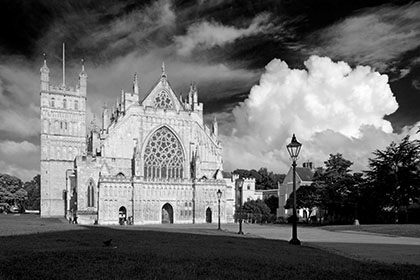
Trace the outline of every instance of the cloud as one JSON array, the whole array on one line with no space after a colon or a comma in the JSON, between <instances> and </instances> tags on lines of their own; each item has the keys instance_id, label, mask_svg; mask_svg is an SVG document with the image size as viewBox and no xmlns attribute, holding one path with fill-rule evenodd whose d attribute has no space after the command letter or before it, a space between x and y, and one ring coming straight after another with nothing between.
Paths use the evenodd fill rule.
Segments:
<instances>
[{"instance_id":1,"label":"cloud","mask_svg":"<svg viewBox=\"0 0 420 280\"><path fill-rule=\"evenodd\" d=\"M130 53L123 57L119 57L105 64L95 66L87 63L86 68L88 76L88 85L89 105L93 113L99 116L101 108L104 102L110 103L116 101L120 96L121 88L128 92L132 92L132 80L135 72L139 74L140 92L143 94L149 93L151 89L159 79L161 74L161 62L165 61L166 72L173 88L177 94L183 93L185 96L189 90L189 85L191 81L196 81L200 101L225 97L247 91L257 80L260 73L256 71L241 69L236 69L221 63L210 64L198 62L181 60L171 55L165 48L160 48L146 54L139 54L135 52ZM70 71L75 74L80 70L75 68Z\"/></svg>"},{"instance_id":2,"label":"cloud","mask_svg":"<svg viewBox=\"0 0 420 280\"><path fill-rule=\"evenodd\" d=\"M16 156L28 153L34 153L38 151L38 148L33 144L29 142L25 141L19 143L12 141L7 141L0 142L0 153L7 155L16 155Z\"/></svg>"},{"instance_id":3,"label":"cloud","mask_svg":"<svg viewBox=\"0 0 420 280\"><path fill-rule=\"evenodd\" d=\"M202 49L206 49L231 43L238 39L254 35L268 31L272 26L269 22L269 14L260 14L253 19L248 27L244 28L238 28L234 26L225 26L219 23L205 21L194 24L188 27L187 34L173 37L177 47L178 54L186 56L191 54L192 51L197 48Z\"/></svg>"},{"instance_id":4,"label":"cloud","mask_svg":"<svg viewBox=\"0 0 420 280\"><path fill-rule=\"evenodd\" d=\"M2 57L3 62L0 66L0 133L23 138L25 137L36 136L39 132L39 77L35 71L28 65L18 58L13 60Z\"/></svg>"},{"instance_id":5,"label":"cloud","mask_svg":"<svg viewBox=\"0 0 420 280\"><path fill-rule=\"evenodd\" d=\"M246 168L264 166L285 172L290 164L285 147L294 133L303 144L301 160L311 160L320 164L327 159L330 153L342 152L346 157L355 162L355 168L360 169L366 168L367 160L373 150L384 147L392 141L397 141L401 136L392 133L392 126L383 117L396 111L398 105L388 84L388 77L377 72L366 66L350 67L346 62L334 62L326 57L311 56L305 63L306 70L290 69L286 63L278 59L272 60L266 67L265 73L261 76L260 83L252 88L248 99L232 110L235 120L231 125L232 134L223 136L226 168Z\"/></svg>"},{"instance_id":6,"label":"cloud","mask_svg":"<svg viewBox=\"0 0 420 280\"><path fill-rule=\"evenodd\" d=\"M68 54L79 55L78 61L83 57L98 64L102 64L119 56L123 56L133 51L146 53L150 49L164 45L171 41L172 37L170 36L176 27L176 16L170 0L160 0L147 3L140 2L127 4L113 1L99 5L68 5L64 8L63 15L53 20L36 44L38 53L48 52L49 56L57 59L61 57L60 51L62 42L66 42Z\"/></svg>"},{"instance_id":7,"label":"cloud","mask_svg":"<svg viewBox=\"0 0 420 280\"><path fill-rule=\"evenodd\" d=\"M398 7L390 5L366 9L331 26L321 30L310 36L308 40L320 42L318 46L314 48L310 48L310 52L328 56L339 59L343 59L354 63L371 65L382 72L399 60L401 55L420 46L420 22L417 17L420 13L420 3L416 2Z\"/></svg>"},{"instance_id":8,"label":"cloud","mask_svg":"<svg viewBox=\"0 0 420 280\"><path fill-rule=\"evenodd\" d=\"M39 165L39 147L27 141L18 142L7 140L0 142L0 173L4 173L11 174L20 178L23 180L29 180L33 178L36 174L39 174L39 168L35 168Z\"/></svg>"},{"instance_id":9,"label":"cloud","mask_svg":"<svg viewBox=\"0 0 420 280\"><path fill-rule=\"evenodd\" d=\"M40 173L40 169L24 169L21 167L9 162L7 162L0 160L0 173L7 174L15 176L19 178L24 182L29 181L38 174Z\"/></svg>"},{"instance_id":10,"label":"cloud","mask_svg":"<svg viewBox=\"0 0 420 280\"><path fill-rule=\"evenodd\" d=\"M172 9L171 2L167 0L162 0L154 2L140 10L138 9L134 10L128 14L118 18L105 25L99 25L95 28L93 33L87 36L81 40L82 47L91 48L92 44L96 46L105 46L104 50L105 53L118 52L138 46L139 43L151 36L155 32L161 28L165 27L170 28L174 26L176 18L174 11Z\"/></svg>"},{"instance_id":11,"label":"cloud","mask_svg":"<svg viewBox=\"0 0 420 280\"><path fill-rule=\"evenodd\" d=\"M420 90L420 80L418 79L413 79L411 85L412 83L412 85L415 89Z\"/></svg>"}]
</instances>

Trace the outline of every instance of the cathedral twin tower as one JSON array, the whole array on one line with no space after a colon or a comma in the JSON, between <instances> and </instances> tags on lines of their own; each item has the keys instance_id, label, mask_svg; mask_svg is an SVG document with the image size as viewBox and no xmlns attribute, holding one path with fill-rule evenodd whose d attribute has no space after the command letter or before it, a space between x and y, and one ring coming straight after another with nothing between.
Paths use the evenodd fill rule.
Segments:
<instances>
[{"instance_id":1,"label":"cathedral twin tower","mask_svg":"<svg viewBox=\"0 0 420 280\"><path fill-rule=\"evenodd\" d=\"M82 64L82 70L79 75L79 85L75 88L65 86L63 77L63 84L59 86L50 85L50 72L44 56L44 63L41 69L41 100L40 104L41 108L41 210L42 216L53 216L64 215L63 195L65 195L65 185L68 172L74 167L74 160L77 155L83 154L86 149L86 112L87 90L87 75Z\"/></svg>"},{"instance_id":2,"label":"cathedral twin tower","mask_svg":"<svg viewBox=\"0 0 420 280\"><path fill-rule=\"evenodd\" d=\"M59 86L51 85L46 58L41 69L41 217L64 216L86 224L114 224L128 222L136 224L157 223L189 223L212 222L217 214L217 190L222 190L221 209L222 221L231 221L233 216L233 198L232 188L222 178L222 145L218 137L218 129L216 119L209 128L203 121L203 104L198 102L198 91L192 83L187 97L177 96L169 84L164 66L159 80L148 94L140 94L137 75L134 76L133 93L122 91L119 99L113 108L104 108L101 126L92 125L87 132L86 125L87 78L83 63L78 85L74 88L65 85L63 64L63 84Z\"/></svg>"}]
</instances>

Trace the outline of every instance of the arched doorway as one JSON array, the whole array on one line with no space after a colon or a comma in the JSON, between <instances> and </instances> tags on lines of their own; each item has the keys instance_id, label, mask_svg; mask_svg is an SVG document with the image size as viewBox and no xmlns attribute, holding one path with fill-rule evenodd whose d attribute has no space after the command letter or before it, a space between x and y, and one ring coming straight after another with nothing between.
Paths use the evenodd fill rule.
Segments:
<instances>
[{"instance_id":1,"label":"arched doorway","mask_svg":"<svg viewBox=\"0 0 420 280\"><path fill-rule=\"evenodd\" d=\"M172 224L173 222L173 210L172 206L168 203L167 203L163 205L162 210L162 223L164 224L168 223Z\"/></svg>"},{"instance_id":2,"label":"arched doorway","mask_svg":"<svg viewBox=\"0 0 420 280\"><path fill-rule=\"evenodd\" d=\"M125 207L123 206L122 205L119 209L119 223L120 225L124 225L126 222L127 215L127 211Z\"/></svg>"},{"instance_id":3,"label":"arched doorway","mask_svg":"<svg viewBox=\"0 0 420 280\"><path fill-rule=\"evenodd\" d=\"M210 207L209 206L206 210L206 222L208 223L212 223L212 211Z\"/></svg>"}]
</instances>

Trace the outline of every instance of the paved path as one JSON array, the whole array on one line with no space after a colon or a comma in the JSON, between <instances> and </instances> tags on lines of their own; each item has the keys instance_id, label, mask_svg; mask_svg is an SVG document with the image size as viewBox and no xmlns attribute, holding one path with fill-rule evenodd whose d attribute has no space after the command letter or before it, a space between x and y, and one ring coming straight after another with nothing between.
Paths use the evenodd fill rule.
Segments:
<instances>
[{"instance_id":1,"label":"paved path","mask_svg":"<svg viewBox=\"0 0 420 280\"><path fill-rule=\"evenodd\" d=\"M309 246L316 247L356 259L370 260L389 263L402 263L420 265L420 238L399 237L380 234L352 231L334 232L312 227L298 227L298 237L304 246ZM142 230L159 230L203 234L216 234L237 235L238 229L238 224L222 224L222 232L215 230L217 226L213 224L198 224L196 225L167 225L141 226ZM291 227L286 225L267 225L243 224L244 237L286 240L290 240L291 236ZM133 229L139 229L140 227L133 227Z\"/></svg>"}]
</instances>

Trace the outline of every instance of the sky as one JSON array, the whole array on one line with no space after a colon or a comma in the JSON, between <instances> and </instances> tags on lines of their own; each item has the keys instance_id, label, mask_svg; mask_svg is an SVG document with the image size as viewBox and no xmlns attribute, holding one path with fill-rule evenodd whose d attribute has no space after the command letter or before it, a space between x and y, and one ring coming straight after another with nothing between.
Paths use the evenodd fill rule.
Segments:
<instances>
[{"instance_id":1,"label":"sky","mask_svg":"<svg viewBox=\"0 0 420 280\"><path fill-rule=\"evenodd\" d=\"M112 104L119 97L121 89L131 92L134 73L138 72L141 91L148 92L160 77L161 63L165 63L167 76L176 94L186 96L191 82L196 82L200 101L204 103L204 119L209 123L216 116L224 151L224 170L229 171L265 167L277 173L286 173L291 163L286 148L293 133L303 145L298 164L310 161L321 167L331 154L340 153L353 162L353 171L366 170L369 158L376 149L383 149L393 141L397 142L406 135L417 140L420 116L420 3L415 1L342 0L307 0L259 1L255 0L127 1L105 0L101 1L1 0L0 5L0 173L9 173L28 181L39 172L40 148L40 113L39 109L40 69L45 51L53 85L62 82L61 58L62 42L66 43L66 84L76 86L83 57L88 78L88 123L94 115L99 116L104 103Z\"/></svg>"}]
</instances>

